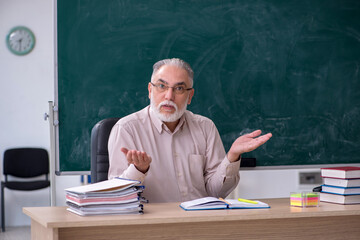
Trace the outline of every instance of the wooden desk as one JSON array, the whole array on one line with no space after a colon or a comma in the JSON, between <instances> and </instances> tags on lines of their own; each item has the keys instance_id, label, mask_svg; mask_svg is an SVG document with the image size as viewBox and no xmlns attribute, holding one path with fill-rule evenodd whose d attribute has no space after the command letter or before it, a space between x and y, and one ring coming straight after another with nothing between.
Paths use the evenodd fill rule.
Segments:
<instances>
[{"instance_id":1,"label":"wooden desk","mask_svg":"<svg viewBox=\"0 0 360 240\"><path fill-rule=\"evenodd\" d=\"M82 217L66 211L66 207L34 207L24 208L22 212L31 217L31 232L32 240L39 239L74 239L78 240L85 239L89 240L94 239L98 240L105 239L148 239L254 239L303 239L307 237L314 239L360 239L360 205L340 205L321 202L319 208L304 208L290 207L288 198L284 199L265 199L261 200L271 205L271 209L231 210L187 211L182 210L177 203L153 204L145 204L144 209L145 215L123 215Z\"/></svg>"}]
</instances>

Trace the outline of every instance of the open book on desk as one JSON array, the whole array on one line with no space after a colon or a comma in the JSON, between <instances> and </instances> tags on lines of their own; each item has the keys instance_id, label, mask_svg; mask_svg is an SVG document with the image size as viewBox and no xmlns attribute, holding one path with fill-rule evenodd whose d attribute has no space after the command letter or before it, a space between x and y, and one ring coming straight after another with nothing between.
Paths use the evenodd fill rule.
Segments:
<instances>
[{"instance_id":1,"label":"open book on desk","mask_svg":"<svg viewBox=\"0 0 360 240\"><path fill-rule=\"evenodd\" d=\"M187 211L198 210L205 210L228 209L254 209L269 208L271 207L267 204L260 201L248 201L250 200L241 201L234 199L221 199L213 197L203 197L205 198L201 198L189 201L183 202L180 205L180 207Z\"/></svg>"}]
</instances>

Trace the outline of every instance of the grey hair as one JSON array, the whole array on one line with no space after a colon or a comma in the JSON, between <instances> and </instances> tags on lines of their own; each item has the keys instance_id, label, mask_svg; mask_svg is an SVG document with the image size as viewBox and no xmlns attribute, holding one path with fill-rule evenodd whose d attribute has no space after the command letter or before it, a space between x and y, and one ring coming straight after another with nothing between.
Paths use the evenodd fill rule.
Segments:
<instances>
[{"instance_id":1,"label":"grey hair","mask_svg":"<svg viewBox=\"0 0 360 240\"><path fill-rule=\"evenodd\" d=\"M194 73L190 65L186 62L185 61L178 58L172 58L170 59L164 59L157 62L153 65L153 72L151 77L151 81L153 81L153 78L156 73L162 66L167 65L171 65L176 66L185 70L188 74L191 86L189 87L193 87L193 81Z\"/></svg>"}]
</instances>

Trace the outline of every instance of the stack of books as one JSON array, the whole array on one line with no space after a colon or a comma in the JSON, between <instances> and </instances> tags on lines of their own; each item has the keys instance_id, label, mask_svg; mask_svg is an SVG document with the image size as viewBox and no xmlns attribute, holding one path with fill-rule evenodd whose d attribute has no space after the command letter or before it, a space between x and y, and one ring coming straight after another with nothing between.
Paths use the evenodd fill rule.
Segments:
<instances>
[{"instance_id":1,"label":"stack of books","mask_svg":"<svg viewBox=\"0 0 360 240\"><path fill-rule=\"evenodd\" d=\"M143 214L143 207L142 202L144 201L141 196L144 186L139 186L140 182L133 180L118 178L114 178L114 179L83 186L69 188L65 189L66 195L66 203L68 206L67 210L82 216L95 215L120 214Z\"/></svg>"},{"instance_id":2,"label":"stack of books","mask_svg":"<svg viewBox=\"0 0 360 240\"><path fill-rule=\"evenodd\" d=\"M320 201L342 204L360 204L360 167L352 167L339 167L325 168L321 168L321 174L323 178L324 184L322 186L322 190L320 194Z\"/></svg>"}]
</instances>

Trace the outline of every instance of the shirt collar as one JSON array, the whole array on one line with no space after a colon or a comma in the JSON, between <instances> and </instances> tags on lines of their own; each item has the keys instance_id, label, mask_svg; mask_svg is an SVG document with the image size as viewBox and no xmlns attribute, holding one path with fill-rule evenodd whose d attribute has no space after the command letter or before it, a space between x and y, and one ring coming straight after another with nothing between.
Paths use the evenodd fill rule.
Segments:
<instances>
[{"instance_id":1,"label":"shirt collar","mask_svg":"<svg viewBox=\"0 0 360 240\"><path fill-rule=\"evenodd\" d=\"M158 119L151 109L149 105L148 107L148 110L150 118L150 119L152 123L158 131L160 133L162 133L162 128L163 122L159 119Z\"/></svg>"},{"instance_id":2,"label":"shirt collar","mask_svg":"<svg viewBox=\"0 0 360 240\"><path fill-rule=\"evenodd\" d=\"M185 122L186 118L185 117L185 112L181 117L179 122L173 133L175 133L180 130L183 126Z\"/></svg>"}]
</instances>

